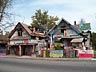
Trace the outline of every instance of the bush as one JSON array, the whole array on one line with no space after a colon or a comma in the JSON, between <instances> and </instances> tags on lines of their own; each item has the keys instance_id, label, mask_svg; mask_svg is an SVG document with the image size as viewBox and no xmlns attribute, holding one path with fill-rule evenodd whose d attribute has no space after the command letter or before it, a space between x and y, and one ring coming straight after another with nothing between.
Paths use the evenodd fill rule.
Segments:
<instances>
[{"instance_id":1,"label":"bush","mask_svg":"<svg viewBox=\"0 0 96 72\"><path fill-rule=\"evenodd\" d=\"M96 58L96 51L94 51L94 58Z\"/></svg>"},{"instance_id":2,"label":"bush","mask_svg":"<svg viewBox=\"0 0 96 72\"><path fill-rule=\"evenodd\" d=\"M47 49L46 52L46 57L50 57L50 53Z\"/></svg>"},{"instance_id":3,"label":"bush","mask_svg":"<svg viewBox=\"0 0 96 72\"><path fill-rule=\"evenodd\" d=\"M59 45L61 44L59 44L55 46L55 49L58 50L62 50L61 46Z\"/></svg>"}]
</instances>

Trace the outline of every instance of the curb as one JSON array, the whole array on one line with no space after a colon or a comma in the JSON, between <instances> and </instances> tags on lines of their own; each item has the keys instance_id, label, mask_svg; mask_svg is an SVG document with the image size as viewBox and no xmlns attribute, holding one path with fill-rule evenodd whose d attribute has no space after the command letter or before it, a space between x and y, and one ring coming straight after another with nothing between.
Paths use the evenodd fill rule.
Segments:
<instances>
[{"instance_id":1,"label":"curb","mask_svg":"<svg viewBox=\"0 0 96 72\"><path fill-rule=\"evenodd\" d=\"M42 60L55 61L96 61L96 59L94 58L88 59L90 58L86 59L74 58L42 58L36 57L24 56L0 56L0 57L4 58L8 58L19 59L24 59L37 60Z\"/></svg>"}]
</instances>

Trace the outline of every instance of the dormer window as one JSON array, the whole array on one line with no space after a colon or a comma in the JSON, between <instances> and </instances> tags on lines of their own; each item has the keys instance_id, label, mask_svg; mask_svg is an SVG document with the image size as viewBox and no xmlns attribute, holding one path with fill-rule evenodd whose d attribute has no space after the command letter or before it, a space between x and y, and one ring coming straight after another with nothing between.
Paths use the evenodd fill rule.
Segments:
<instances>
[{"instance_id":1,"label":"dormer window","mask_svg":"<svg viewBox=\"0 0 96 72\"><path fill-rule=\"evenodd\" d=\"M22 28L20 27L15 28L17 29L18 35L18 36L22 36Z\"/></svg>"}]
</instances>

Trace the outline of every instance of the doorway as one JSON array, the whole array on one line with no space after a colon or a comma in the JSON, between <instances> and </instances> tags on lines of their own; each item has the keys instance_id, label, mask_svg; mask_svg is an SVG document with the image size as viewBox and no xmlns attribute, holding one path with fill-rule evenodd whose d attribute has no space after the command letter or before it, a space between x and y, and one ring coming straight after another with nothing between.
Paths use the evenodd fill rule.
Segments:
<instances>
[{"instance_id":1,"label":"doorway","mask_svg":"<svg viewBox=\"0 0 96 72\"><path fill-rule=\"evenodd\" d=\"M24 46L22 49L22 55L26 55L26 48Z\"/></svg>"}]
</instances>

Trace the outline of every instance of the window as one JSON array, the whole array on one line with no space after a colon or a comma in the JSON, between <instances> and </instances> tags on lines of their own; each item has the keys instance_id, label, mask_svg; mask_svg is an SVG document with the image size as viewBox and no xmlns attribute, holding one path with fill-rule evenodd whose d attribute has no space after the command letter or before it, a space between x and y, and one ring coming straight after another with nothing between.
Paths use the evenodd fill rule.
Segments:
<instances>
[{"instance_id":1,"label":"window","mask_svg":"<svg viewBox=\"0 0 96 72\"><path fill-rule=\"evenodd\" d=\"M66 30L63 31L65 38L67 34L66 31Z\"/></svg>"},{"instance_id":2,"label":"window","mask_svg":"<svg viewBox=\"0 0 96 72\"><path fill-rule=\"evenodd\" d=\"M18 36L22 36L22 30L21 27L18 31Z\"/></svg>"},{"instance_id":3,"label":"window","mask_svg":"<svg viewBox=\"0 0 96 72\"><path fill-rule=\"evenodd\" d=\"M61 29L61 33L64 33L64 30L66 26L62 26L60 27Z\"/></svg>"}]
</instances>

